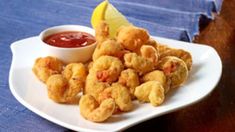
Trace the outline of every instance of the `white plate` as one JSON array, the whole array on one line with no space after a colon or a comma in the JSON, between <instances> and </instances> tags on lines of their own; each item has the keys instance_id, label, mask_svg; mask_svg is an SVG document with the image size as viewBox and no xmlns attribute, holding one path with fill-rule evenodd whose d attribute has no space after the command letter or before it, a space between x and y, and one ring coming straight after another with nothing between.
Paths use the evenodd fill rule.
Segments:
<instances>
[{"instance_id":1,"label":"white plate","mask_svg":"<svg viewBox=\"0 0 235 132\"><path fill-rule=\"evenodd\" d=\"M39 57L44 56L42 47L38 43L40 38L36 37L34 37L21 40L16 42L11 45L13 56L9 79L10 90L19 102L32 111L48 120L65 127L78 131L119 131L127 128L141 122L176 110L197 102L209 94L216 86L221 76L222 66L220 58L215 50L208 46L189 43L155 37L154 38L161 43L163 43L173 47L184 49L191 52L193 59L193 67L190 73L190 75L186 83L178 89L170 92L162 105L158 107L154 107L149 104L141 104L136 101L134 110L133 111L113 116L104 123L93 123L84 119L80 114L78 105L64 105L55 103L47 97L47 93L46 86L35 77L31 69L36 58Z\"/></svg>"}]
</instances>

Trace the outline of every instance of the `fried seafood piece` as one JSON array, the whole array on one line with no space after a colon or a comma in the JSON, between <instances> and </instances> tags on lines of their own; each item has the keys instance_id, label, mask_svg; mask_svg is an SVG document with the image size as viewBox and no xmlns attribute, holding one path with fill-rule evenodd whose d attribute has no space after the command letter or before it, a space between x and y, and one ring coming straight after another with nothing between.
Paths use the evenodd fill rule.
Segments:
<instances>
[{"instance_id":1,"label":"fried seafood piece","mask_svg":"<svg viewBox=\"0 0 235 132\"><path fill-rule=\"evenodd\" d=\"M93 56L93 61L97 60L100 56L106 55L113 56L120 58L122 58L123 54L124 56L124 51L121 45L116 40L112 39L107 39L98 45L97 46L94 52L92 58Z\"/></svg>"},{"instance_id":2,"label":"fried seafood piece","mask_svg":"<svg viewBox=\"0 0 235 132\"><path fill-rule=\"evenodd\" d=\"M99 104L94 97L88 94L83 96L82 96L79 103L79 107L81 115L86 119L95 122L102 122L106 120L110 117L111 117L115 109L115 101L111 98L107 99L103 101Z\"/></svg>"},{"instance_id":3,"label":"fried seafood piece","mask_svg":"<svg viewBox=\"0 0 235 132\"><path fill-rule=\"evenodd\" d=\"M47 57L41 58L37 58L34 64L33 69L32 69L34 73L37 77L38 79L45 83L50 76L54 74L58 74L62 72L63 68L63 62L58 59L54 57L48 56Z\"/></svg>"},{"instance_id":4,"label":"fried seafood piece","mask_svg":"<svg viewBox=\"0 0 235 132\"><path fill-rule=\"evenodd\" d=\"M97 76L95 72L89 72L88 76L87 76L84 92L85 94L89 94L93 96L96 99L98 99L99 92L100 93L106 88L110 86L110 84L106 82L102 82L97 79Z\"/></svg>"},{"instance_id":5,"label":"fried seafood piece","mask_svg":"<svg viewBox=\"0 0 235 132\"><path fill-rule=\"evenodd\" d=\"M153 46L149 45L145 45L141 46L140 50L141 56L149 60L153 63L154 63L155 67L157 65L159 56L158 53L158 52Z\"/></svg>"},{"instance_id":6,"label":"fried seafood piece","mask_svg":"<svg viewBox=\"0 0 235 132\"><path fill-rule=\"evenodd\" d=\"M160 59L165 57L168 56L173 56L177 57L181 59L186 63L188 70L191 70L192 66L192 57L190 53L189 52L182 49L179 49L171 48L165 45L159 44L156 45L156 49L157 49L159 53Z\"/></svg>"},{"instance_id":7,"label":"fried seafood piece","mask_svg":"<svg viewBox=\"0 0 235 132\"><path fill-rule=\"evenodd\" d=\"M133 26L124 26L122 27L121 27L117 33L117 34L116 38L119 43L121 43L124 48L134 52L138 52L141 46L146 43L149 39L149 35L147 31L145 29Z\"/></svg>"},{"instance_id":8,"label":"fried seafood piece","mask_svg":"<svg viewBox=\"0 0 235 132\"><path fill-rule=\"evenodd\" d=\"M99 99L98 97L99 102L103 102L103 100L105 100L109 98L110 98L114 99L118 110L115 111L121 110L119 111L124 111L124 112L132 110L133 106L130 94L127 88L118 83L113 83L111 87L106 88L104 91L99 94Z\"/></svg>"},{"instance_id":9,"label":"fried seafood piece","mask_svg":"<svg viewBox=\"0 0 235 132\"><path fill-rule=\"evenodd\" d=\"M118 78L120 74L124 67L122 63L118 58L110 56L101 56L94 62L93 66L90 71L95 73L98 80L102 82L109 82L109 83L117 81Z\"/></svg>"},{"instance_id":10,"label":"fried seafood piece","mask_svg":"<svg viewBox=\"0 0 235 132\"><path fill-rule=\"evenodd\" d=\"M155 70L153 71L148 73L143 76L142 79L143 82L153 81L157 81L163 86L165 93L165 94L169 91L170 87L170 80L168 79L167 78L164 73L164 72L159 70Z\"/></svg>"},{"instance_id":11,"label":"fried seafood piece","mask_svg":"<svg viewBox=\"0 0 235 132\"><path fill-rule=\"evenodd\" d=\"M168 56L163 58L159 61L158 68L158 69L163 70L164 74L169 78L171 82L170 83L170 88L175 88L179 86L184 82L185 82L188 76L188 70L187 66L183 60L177 57L172 56Z\"/></svg>"},{"instance_id":12,"label":"fried seafood piece","mask_svg":"<svg viewBox=\"0 0 235 132\"><path fill-rule=\"evenodd\" d=\"M85 82L87 74L87 71L85 65L81 63L71 63L67 65L62 73L63 73L63 75L67 80L71 80L79 82Z\"/></svg>"},{"instance_id":13,"label":"fried seafood piece","mask_svg":"<svg viewBox=\"0 0 235 132\"><path fill-rule=\"evenodd\" d=\"M146 82L137 87L136 86L135 92L136 93L134 93L137 98L140 102L150 102L153 106L157 106L163 103L163 102L165 98L164 89L162 85L157 81L150 81Z\"/></svg>"},{"instance_id":14,"label":"fried seafood piece","mask_svg":"<svg viewBox=\"0 0 235 132\"><path fill-rule=\"evenodd\" d=\"M153 70L154 68L154 64L149 60L141 56L139 56L135 53L128 53L124 55L124 59L125 65L126 67L131 68L138 72L140 76L141 75L144 74Z\"/></svg>"},{"instance_id":15,"label":"fried seafood piece","mask_svg":"<svg viewBox=\"0 0 235 132\"><path fill-rule=\"evenodd\" d=\"M120 77L119 75L118 83L122 84L123 86L127 87L131 95L132 99L134 99L134 95L135 87L139 86L140 84L139 77L136 71L132 69L127 69L122 71Z\"/></svg>"},{"instance_id":16,"label":"fried seafood piece","mask_svg":"<svg viewBox=\"0 0 235 132\"><path fill-rule=\"evenodd\" d=\"M105 21L101 21L95 28L95 37L98 44L97 45L97 46L108 38L109 38L109 26L108 25Z\"/></svg>"},{"instance_id":17,"label":"fried seafood piece","mask_svg":"<svg viewBox=\"0 0 235 132\"><path fill-rule=\"evenodd\" d=\"M58 103L76 103L78 102L78 98L77 94L80 92L84 82L76 82L72 81L72 82L68 80L63 76L60 74L56 74L49 77L46 83L48 92L48 97L54 101Z\"/></svg>"}]
</instances>

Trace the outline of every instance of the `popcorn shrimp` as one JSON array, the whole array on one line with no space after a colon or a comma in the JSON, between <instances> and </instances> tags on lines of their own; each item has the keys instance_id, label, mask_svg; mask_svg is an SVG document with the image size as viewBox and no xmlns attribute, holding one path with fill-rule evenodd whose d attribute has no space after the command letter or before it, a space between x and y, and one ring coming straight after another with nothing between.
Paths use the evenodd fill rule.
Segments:
<instances>
[{"instance_id":1,"label":"popcorn shrimp","mask_svg":"<svg viewBox=\"0 0 235 132\"><path fill-rule=\"evenodd\" d=\"M154 68L154 64L149 60L141 56L139 56L135 53L128 53L124 55L125 66L129 68L133 68L136 71L141 75L148 72L152 71Z\"/></svg>"},{"instance_id":2,"label":"popcorn shrimp","mask_svg":"<svg viewBox=\"0 0 235 132\"><path fill-rule=\"evenodd\" d=\"M96 74L97 79L102 82L109 82L109 83L113 82L117 80L120 74L124 67L122 63L118 58L110 56L101 56L94 62L93 66L90 71L91 72L95 72Z\"/></svg>"},{"instance_id":3,"label":"popcorn shrimp","mask_svg":"<svg viewBox=\"0 0 235 132\"><path fill-rule=\"evenodd\" d=\"M136 93L134 93L138 100L142 102L150 102L153 106L157 106L163 103L164 99L165 99L164 90L164 89L161 84L157 81L149 81L145 83L144 83L137 87L136 86L135 92Z\"/></svg>"},{"instance_id":4,"label":"popcorn shrimp","mask_svg":"<svg viewBox=\"0 0 235 132\"><path fill-rule=\"evenodd\" d=\"M138 52L141 46L147 42L149 38L149 34L148 33L145 29L136 27L134 26L124 26L126 27L121 27L118 32L116 38L119 43L121 43L124 48L134 52Z\"/></svg>"},{"instance_id":5,"label":"popcorn shrimp","mask_svg":"<svg viewBox=\"0 0 235 132\"><path fill-rule=\"evenodd\" d=\"M56 74L49 77L46 83L48 92L48 97L54 101L60 103L76 103L78 100L77 94L80 92L82 84L68 81L67 79L60 74Z\"/></svg>"},{"instance_id":6,"label":"popcorn shrimp","mask_svg":"<svg viewBox=\"0 0 235 132\"><path fill-rule=\"evenodd\" d=\"M120 58L123 56L124 52L122 46L119 44L121 43L119 43L113 39L108 39L104 41L98 45L97 46L93 54L93 61L97 60L100 56L106 55L113 56Z\"/></svg>"},{"instance_id":7,"label":"popcorn shrimp","mask_svg":"<svg viewBox=\"0 0 235 132\"><path fill-rule=\"evenodd\" d=\"M87 77L84 91L85 94L89 94L93 96L96 99L98 99L99 92L100 93L106 88L110 86L109 83L105 82L100 82L97 78L97 77L96 73L92 72L90 72Z\"/></svg>"},{"instance_id":8,"label":"popcorn shrimp","mask_svg":"<svg viewBox=\"0 0 235 132\"><path fill-rule=\"evenodd\" d=\"M32 69L34 73L38 78L40 80L45 83L50 76L54 74L58 74L62 72L63 68L63 64L59 59L49 56L42 58L37 58L34 64L33 69Z\"/></svg>"},{"instance_id":9,"label":"popcorn shrimp","mask_svg":"<svg viewBox=\"0 0 235 132\"><path fill-rule=\"evenodd\" d=\"M130 93L132 97L133 100L134 96L135 87L139 86L140 83L138 74L134 71L136 70L131 69L127 69L122 71L120 77L119 75L119 79L118 82L124 86L126 86L129 90Z\"/></svg>"},{"instance_id":10,"label":"popcorn shrimp","mask_svg":"<svg viewBox=\"0 0 235 132\"><path fill-rule=\"evenodd\" d=\"M181 59L186 63L188 70L191 70L192 66L192 57L190 53L182 49L179 49L171 48L165 45L157 44L157 46L156 47L159 52L160 58L163 58L167 56L173 56L177 57Z\"/></svg>"},{"instance_id":11,"label":"popcorn shrimp","mask_svg":"<svg viewBox=\"0 0 235 132\"><path fill-rule=\"evenodd\" d=\"M79 107L81 115L86 119L95 122L102 122L106 120L110 117L111 117L113 113L115 108L115 104L114 100L110 98L103 101L102 101L100 105L99 104L95 99L93 96L89 95L86 95L82 96L80 101L79 103Z\"/></svg>"},{"instance_id":12,"label":"popcorn shrimp","mask_svg":"<svg viewBox=\"0 0 235 132\"><path fill-rule=\"evenodd\" d=\"M104 21L101 21L95 28L95 37L98 44L97 45L97 46L104 41L109 37L109 28L108 24Z\"/></svg>"},{"instance_id":13,"label":"popcorn shrimp","mask_svg":"<svg viewBox=\"0 0 235 132\"><path fill-rule=\"evenodd\" d=\"M153 71L148 73L144 75L142 79L144 81L142 82L154 81L158 81L164 88L165 94L169 91L170 87L170 80L168 79L167 78L164 73L164 72L159 70L155 70Z\"/></svg>"},{"instance_id":14,"label":"popcorn shrimp","mask_svg":"<svg viewBox=\"0 0 235 132\"><path fill-rule=\"evenodd\" d=\"M119 110L124 111L130 111L132 109L133 105L131 99L131 97L127 88L118 83L114 83L111 87L106 88L104 91L99 94L99 99L97 99L101 102L106 99L108 98L112 98L114 99L117 106Z\"/></svg>"},{"instance_id":15,"label":"popcorn shrimp","mask_svg":"<svg viewBox=\"0 0 235 132\"><path fill-rule=\"evenodd\" d=\"M141 46L140 50L141 56L147 59L149 59L153 64L154 62L155 67L157 65L159 56L158 53L158 51L152 46L148 45L144 45L142 46Z\"/></svg>"},{"instance_id":16,"label":"popcorn shrimp","mask_svg":"<svg viewBox=\"0 0 235 132\"><path fill-rule=\"evenodd\" d=\"M188 71L187 66L184 61L176 57L172 56L169 56L162 58L159 63L158 68L162 70L163 70L163 71L168 78L169 76L170 82L171 80L170 86L171 88L175 88L179 86L187 79L188 75Z\"/></svg>"}]
</instances>

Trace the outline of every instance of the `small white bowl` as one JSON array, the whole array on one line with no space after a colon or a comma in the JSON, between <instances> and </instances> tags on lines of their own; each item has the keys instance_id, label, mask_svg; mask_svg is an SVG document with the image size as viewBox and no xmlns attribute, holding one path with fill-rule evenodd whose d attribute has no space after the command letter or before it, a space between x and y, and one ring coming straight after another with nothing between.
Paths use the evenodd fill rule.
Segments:
<instances>
[{"instance_id":1,"label":"small white bowl","mask_svg":"<svg viewBox=\"0 0 235 132\"><path fill-rule=\"evenodd\" d=\"M79 31L88 33L94 36L95 35L95 31L91 28L85 26L75 25L60 25L62 26L57 26L46 29L40 33L39 38L44 47L43 47L45 50L47 56L52 56L57 58L61 60L66 64L74 62L85 62L91 59L93 53L96 46L96 42L95 42L92 44L84 47L68 48L64 48L52 46L48 44L43 41L47 36L61 32L72 31Z\"/></svg>"}]
</instances>

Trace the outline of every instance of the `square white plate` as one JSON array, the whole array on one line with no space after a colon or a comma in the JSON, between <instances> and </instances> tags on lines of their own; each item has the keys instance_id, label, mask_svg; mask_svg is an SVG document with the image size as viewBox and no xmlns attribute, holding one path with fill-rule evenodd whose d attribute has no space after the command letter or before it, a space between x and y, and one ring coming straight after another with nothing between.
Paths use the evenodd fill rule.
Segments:
<instances>
[{"instance_id":1,"label":"square white plate","mask_svg":"<svg viewBox=\"0 0 235 132\"><path fill-rule=\"evenodd\" d=\"M134 103L135 107L133 111L113 116L104 123L93 123L84 119L80 114L78 105L64 105L55 103L47 97L47 93L46 86L35 77L31 69L36 58L44 56L42 47L39 43L39 37L33 37L22 40L16 42L11 45L13 56L9 79L10 90L19 102L32 111L48 120L65 127L78 131L119 131L144 121L176 110L197 102L206 96L215 88L221 76L222 68L221 60L217 53L213 48L208 46L189 43L155 37L154 38L161 43L177 48L185 49L191 53L193 58L193 66L187 81L183 86L178 89L172 91L168 94L164 103L158 107L154 107L147 103L145 104L141 104L136 101Z\"/></svg>"}]
</instances>

